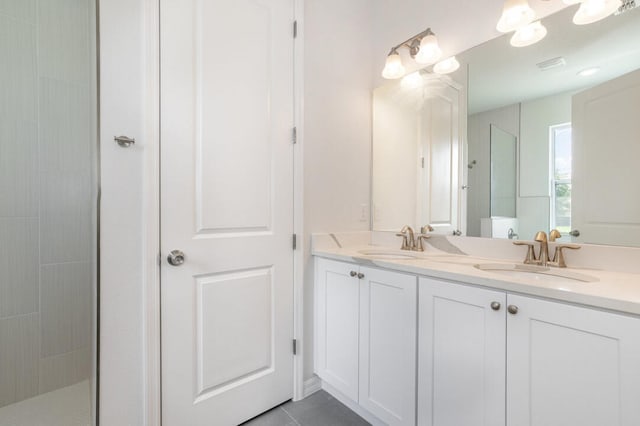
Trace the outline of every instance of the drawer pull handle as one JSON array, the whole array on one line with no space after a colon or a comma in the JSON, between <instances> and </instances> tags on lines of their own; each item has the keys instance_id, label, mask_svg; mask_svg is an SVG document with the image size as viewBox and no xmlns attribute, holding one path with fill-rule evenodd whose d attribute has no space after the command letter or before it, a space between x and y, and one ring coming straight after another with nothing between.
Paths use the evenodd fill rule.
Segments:
<instances>
[{"instance_id":1,"label":"drawer pull handle","mask_svg":"<svg viewBox=\"0 0 640 426\"><path fill-rule=\"evenodd\" d=\"M499 311L501 307L501 304L499 302L493 301L490 306L492 310L497 311Z\"/></svg>"},{"instance_id":2,"label":"drawer pull handle","mask_svg":"<svg viewBox=\"0 0 640 426\"><path fill-rule=\"evenodd\" d=\"M518 313L518 307L514 305L509 305L507 309L509 313L514 315Z\"/></svg>"}]
</instances>

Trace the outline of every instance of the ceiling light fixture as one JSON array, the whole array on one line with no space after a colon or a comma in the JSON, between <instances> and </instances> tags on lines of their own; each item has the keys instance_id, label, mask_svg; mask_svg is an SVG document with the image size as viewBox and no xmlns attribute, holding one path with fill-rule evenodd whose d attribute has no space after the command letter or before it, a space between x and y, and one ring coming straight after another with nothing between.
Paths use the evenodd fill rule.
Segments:
<instances>
[{"instance_id":1,"label":"ceiling light fixture","mask_svg":"<svg viewBox=\"0 0 640 426\"><path fill-rule=\"evenodd\" d=\"M616 12L622 5L622 0L585 0L582 1L578 10L573 18L573 23L577 25L584 25L596 22L603 19Z\"/></svg>"},{"instance_id":2,"label":"ceiling light fixture","mask_svg":"<svg viewBox=\"0 0 640 426\"><path fill-rule=\"evenodd\" d=\"M438 74L448 74L453 72L459 69L460 65L455 56L451 57L441 61L434 65L433 71Z\"/></svg>"},{"instance_id":3,"label":"ceiling light fixture","mask_svg":"<svg viewBox=\"0 0 640 426\"><path fill-rule=\"evenodd\" d=\"M532 22L535 18L535 13L526 0L506 0L504 4L503 11L496 28L499 31L505 33L514 31Z\"/></svg>"},{"instance_id":4,"label":"ceiling light fixture","mask_svg":"<svg viewBox=\"0 0 640 426\"><path fill-rule=\"evenodd\" d=\"M402 47L407 47L411 56L418 64L431 64L439 60L442 54L435 35L430 28L414 36L392 48L387 58L385 66L381 75L387 79L396 79L405 75L405 68L402 62L398 49Z\"/></svg>"},{"instance_id":5,"label":"ceiling light fixture","mask_svg":"<svg viewBox=\"0 0 640 426\"><path fill-rule=\"evenodd\" d=\"M540 21L536 21L517 30L512 37L510 41L510 44L515 47L523 47L531 45L536 43L543 39L547 34L547 29L542 25Z\"/></svg>"}]
</instances>

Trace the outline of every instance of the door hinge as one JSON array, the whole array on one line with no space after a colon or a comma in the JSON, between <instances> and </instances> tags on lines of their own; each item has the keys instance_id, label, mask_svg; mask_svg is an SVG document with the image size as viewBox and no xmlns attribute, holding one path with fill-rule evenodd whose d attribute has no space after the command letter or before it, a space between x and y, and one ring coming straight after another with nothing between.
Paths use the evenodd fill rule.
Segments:
<instances>
[{"instance_id":1,"label":"door hinge","mask_svg":"<svg viewBox=\"0 0 640 426\"><path fill-rule=\"evenodd\" d=\"M298 29L298 25L297 20L294 20L293 25L293 37L296 38L297 38Z\"/></svg>"},{"instance_id":2,"label":"door hinge","mask_svg":"<svg viewBox=\"0 0 640 426\"><path fill-rule=\"evenodd\" d=\"M297 236L298 235L294 234L292 236L292 246L293 250L296 250L297 248Z\"/></svg>"},{"instance_id":3,"label":"door hinge","mask_svg":"<svg viewBox=\"0 0 640 426\"><path fill-rule=\"evenodd\" d=\"M293 339L292 344L293 354L296 355L297 355L297 339Z\"/></svg>"},{"instance_id":4,"label":"door hinge","mask_svg":"<svg viewBox=\"0 0 640 426\"><path fill-rule=\"evenodd\" d=\"M292 132L292 142L293 144L297 144L297 127L293 127Z\"/></svg>"}]
</instances>

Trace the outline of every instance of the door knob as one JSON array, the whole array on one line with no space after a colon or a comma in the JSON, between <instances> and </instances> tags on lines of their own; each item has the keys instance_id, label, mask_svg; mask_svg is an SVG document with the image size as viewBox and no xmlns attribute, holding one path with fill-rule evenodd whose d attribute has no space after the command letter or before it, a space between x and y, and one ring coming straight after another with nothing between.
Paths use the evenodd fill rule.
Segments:
<instances>
[{"instance_id":1,"label":"door knob","mask_svg":"<svg viewBox=\"0 0 640 426\"><path fill-rule=\"evenodd\" d=\"M183 264L185 260L185 256L183 252L180 250L172 250L167 257L167 259L168 263L173 266L179 266Z\"/></svg>"},{"instance_id":2,"label":"door knob","mask_svg":"<svg viewBox=\"0 0 640 426\"><path fill-rule=\"evenodd\" d=\"M492 310L497 311L499 311L501 307L501 304L499 302L493 301L490 306Z\"/></svg>"},{"instance_id":3,"label":"door knob","mask_svg":"<svg viewBox=\"0 0 640 426\"><path fill-rule=\"evenodd\" d=\"M509 305L507 309L510 314L514 315L518 313L518 307L514 305Z\"/></svg>"},{"instance_id":4,"label":"door knob","mask_svg":"<svg viewBox=\"0 0 640 426\"><path fill-rule=\"evenodd\" d=\"M362 279L366 276L362 273L358 273L357 276L359 279Z\"/></svg>"},{"instance_id":5,"label":"door knob","mask_svg":"<svg viewBox=\"0 0 640 426\"><path fill-rule=\"evenodd\" d=\"M350 271L350 275L351 277L355 277L359 274L355 271Z\"/></svg>"}]
</instances>

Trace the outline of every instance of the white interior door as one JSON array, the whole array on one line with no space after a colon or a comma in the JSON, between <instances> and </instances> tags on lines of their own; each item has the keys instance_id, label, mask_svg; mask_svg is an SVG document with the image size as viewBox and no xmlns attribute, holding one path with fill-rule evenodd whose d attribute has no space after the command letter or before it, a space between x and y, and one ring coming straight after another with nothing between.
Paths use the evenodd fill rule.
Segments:
<instances>
[{"instance_id":1,"label":"white interior door","mask_svg":"<svg viewBox=\"0 0 640 426\"><path fill-rule=\"evenodd\" d=\"M293 0L161 0L161 179L162 313L162 410L164 426L235 425L293 397L293 246L293 148L291 138L293 122ZM166 258L173 249L184 252L184 264L172 267Z\"/></svg>"},{"instance_id":2,"label":"white interior door","mask_svg":"<svg viewBox=\"0 0 640 426\"><path fill-rule=\"evenodd\" d=\"M640 121L637 114L640 109L640 71L635 71L577 94L572 98L573 165L572 170L572 227L580 232L577 242L628 245L636 245L640 239L640 199L638 192L637 172L640 155Z\"/></svg>"},{"instance_id":3,"label":"white interior door","mask_svg":"<svg viewBox=\"0 0 640 426\"><path fill-rule=\"evenodd\" d=\"M433 80L425 89L427 98L420 113L422 117L419 121L419 143L422 153L421 191L417 194L420 212L419 217L426 219L426 223L418 223L419 226L431 224L437 233L451 234L461 229L461 223L467 220L461 220L460 200L461 192L459 181L461 174L460 128L461 124L459 111L460 99L460 91L454 84L444 80Z\"/></svg>"}]
</instances>

